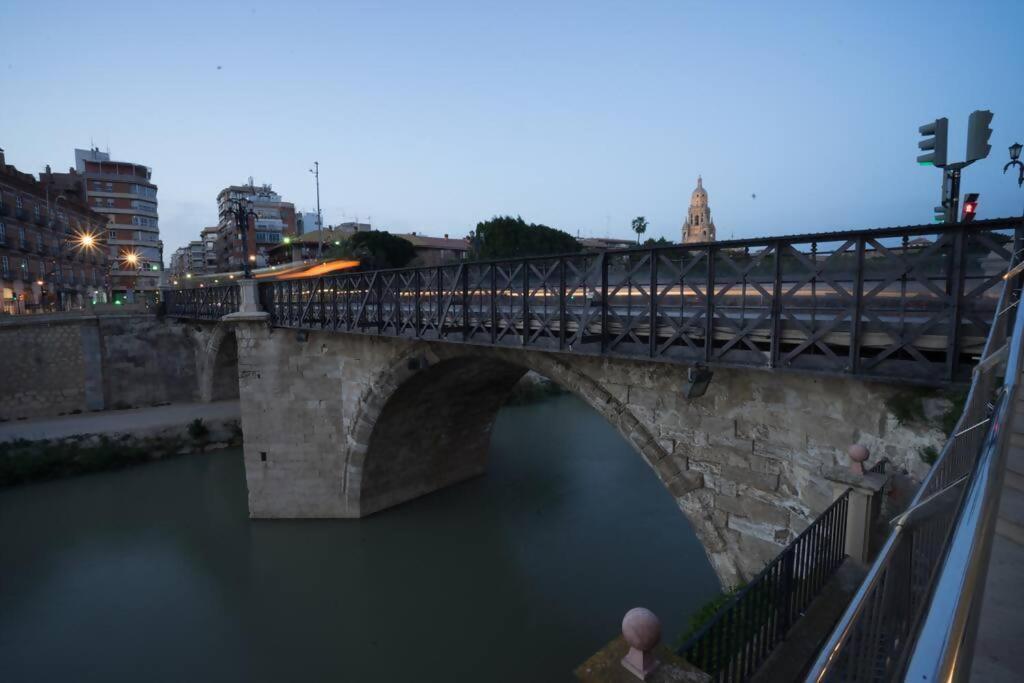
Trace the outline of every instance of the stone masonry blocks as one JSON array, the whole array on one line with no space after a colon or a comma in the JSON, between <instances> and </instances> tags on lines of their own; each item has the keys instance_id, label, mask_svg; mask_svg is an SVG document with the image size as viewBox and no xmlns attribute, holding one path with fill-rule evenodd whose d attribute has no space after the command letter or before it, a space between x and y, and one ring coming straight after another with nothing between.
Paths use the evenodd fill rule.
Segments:
<instances>
[{"instance_id":1,"label":"stone masonry blocks","mask_svg":"<svg viewBox=\"0 0 1024 683\"><path fill-rule=\"evenodd\" d=\"M692 525L723 585L750 578L832 500L822 469L840 462L853 439L882 442L894 446L894 467L908 467L918 444L941 438L888 421L885 400L896 388L849 379L717 368L706 396L688 401L681 394L686 366L509 348L499 348L369 336L310 332L307 342L261 323L236 323L246 465L251 515L270 517L359 517L485 471L490 426L507 392L521 373L531 369L572 391L615 426L651 467Z\"/></svg>"}]
</instances>

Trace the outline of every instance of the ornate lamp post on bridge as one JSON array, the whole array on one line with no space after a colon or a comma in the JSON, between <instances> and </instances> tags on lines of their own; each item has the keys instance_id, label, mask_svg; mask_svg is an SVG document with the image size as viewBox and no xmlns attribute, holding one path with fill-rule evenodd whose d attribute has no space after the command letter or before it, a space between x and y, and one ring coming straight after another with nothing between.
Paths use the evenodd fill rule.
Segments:
<instances>
[{"instance_id":1,"label":"ornate lamp post on bridge","mask_svg":"<svg viewBox=\"0 0 1024 683\"><path fill-rule=\"evenodd\" d=\"M226 210L235 220L237 229L241 235L243 255L243 278L250 279L252 275L251 270L251 261L255 261L255 255L250 256L248 249L248 222L250 218L257 219L257 215L253 208L253 202L245 198L238 198L231 201L231 208ZM254 187L250 187L251 193L255 193Z\"/></svg>"},{"instance_id":2,"label":"ornate lamp post on bridge","mask_svg":"<svg viewBox=\"0 0 1024 683\"><path fill-rule=\"evenodd\" d=\"M1008 169L1015 166L1019 168L1018 187L1024 186L1024 164L1020 160L1021 151L1024 147L1021 143L1014 143L1009 148L1010 161L1004 167L1004 175Z\"/></svg>"}]
</instances>

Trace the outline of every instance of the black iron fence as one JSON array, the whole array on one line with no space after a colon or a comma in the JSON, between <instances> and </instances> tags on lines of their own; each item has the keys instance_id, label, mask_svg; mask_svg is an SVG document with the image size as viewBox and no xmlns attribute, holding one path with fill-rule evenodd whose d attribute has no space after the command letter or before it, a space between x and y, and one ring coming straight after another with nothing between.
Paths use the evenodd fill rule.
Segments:
<instances>
[{"instance_id":1,"label":"black iron fence","mask_svg":"<svg viewBox=\"0 0 1024 683\"><path fill-rule=\"evenodd\" d=\"M900 379L929 384L966 382L987 337L1007 263L1024 229L1021 218L956 225L931 225L661 247L342 274L260 283L261 299L274 325L301 329L326 330L693 363L777 368Z\"/></svg>"},{"instance_id":2,"label":"black iron fence","mask_svg":"<svg viewBox=\"0 0 1024 683\"><path fill-rule=\"evenodd\" d=\"M175 317L210 320L219 320L222 316L239 311L240 294L238 285L230 284L217 286L205 286L187 289L171 290L167 294L165 314Z\"/></svg>"},{"instance_id":3,"label":"black iron fence","mask_svg":"<svg viewBox=\"0 0 1024 683\"><path fill-rule=\"evenodd\" d=\"M718 611L711 621L679 649L679 655L712 676L716 682L744 682L753 675L798 618L816 597L844 560L847 517L850 489L847 489L806 529L795 539L744 588Z\"/></svg>"},{"instance_id":4,"label":"black iron fence","mask_svg":"<svg viewBox=\"0 0 1024 683\"><path fill-rule=\"evenodd\" d=\"M1000 360L1007 356L1019 363L1021 339L1011 337L1020 295L1020 277L1018 273L1001 288L1000 304L992 320L990 333L958 423L906 512L893 520L894 527L856 595L812 667L806 681L886 681L900 679L914 651L916 637L935 591L936 580L949 556L951 535L963 513L963 503L985 445L998 449L999 439L1005 439L1011 406L1002 392L1003 370ZM940 660L946 665L949 648L958 653L960 674L921 678L914 680L958 680L970 664L969 649L960 650L961 636L948 635L965 624L965 619L958 623L946 622L942 642L929 641L923 657L938 669ZM1011 367L1009 372L1019 372L1019 368Z\"/></svg>"}]
</instances>

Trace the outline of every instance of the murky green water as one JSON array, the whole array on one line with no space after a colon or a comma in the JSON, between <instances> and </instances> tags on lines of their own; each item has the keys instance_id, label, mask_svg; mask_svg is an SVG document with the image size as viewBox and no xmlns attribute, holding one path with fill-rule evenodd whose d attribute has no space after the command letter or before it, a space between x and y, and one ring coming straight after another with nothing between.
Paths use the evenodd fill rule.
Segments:
<instances>
[{"instance_id":1,"label":"murky green water","mask_svg":"<svg viewBox=\"0 0 1024 683\"><path fill-rule=\"evenodd\" d=\"M569 681L572 669L617 633L622 614L633 605L649 606L662 616L667 634L679 632L690 612L717 590L715 577L691 529L655 476L610 425L576 398L565 395L536 405L504 408L495 427L489 474L360 521L249 521L240 452L181 458L132 469L0 491L0 681Z\"/></svg>"}]
</instances>

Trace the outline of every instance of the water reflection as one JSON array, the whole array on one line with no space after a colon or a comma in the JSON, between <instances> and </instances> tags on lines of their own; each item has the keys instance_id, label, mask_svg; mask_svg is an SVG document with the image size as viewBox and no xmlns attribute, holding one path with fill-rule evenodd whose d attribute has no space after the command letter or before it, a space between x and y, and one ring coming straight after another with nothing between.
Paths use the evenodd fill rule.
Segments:
<instances>
[{"instance_id":1,"label":"water reflection","mask_svg":"<svg viewBox=\"0 0 1024 683\"><path fill-rule=\"evenodd\" d=\"M242 463L238 452L184 458L133 469L0 492L0 655L4 681L225 680L253 681L560 680L615 633L623 612L639 603L662 613L668 635L681 629L689 612L716 590L715 578L697 541L674 502L642 461L605 421L574 397L562 396L537 405L505 408L496 423L488 475L360 521L248 521Z\"/></svg>"}]
</instances>

